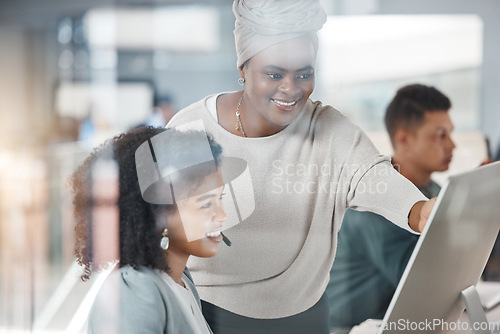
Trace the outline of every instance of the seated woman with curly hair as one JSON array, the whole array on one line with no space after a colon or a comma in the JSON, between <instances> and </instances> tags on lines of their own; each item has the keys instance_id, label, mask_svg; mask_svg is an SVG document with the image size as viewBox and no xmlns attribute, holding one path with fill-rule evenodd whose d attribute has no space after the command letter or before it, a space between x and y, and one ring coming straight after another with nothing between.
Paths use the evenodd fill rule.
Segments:
<instances>
[{"instance_id":1,"label":"seated woman with curly hair","mask_svg":"<svg viewBox=\"0 0 500 334\"><path fill-rule=\"evenodd\" d=\"M210 257L215 255L222 240L222 224L227 218L222 202L223 183L219 171L221 147L202 131L182 132L163 128L143 127L115 137L94 150L70 178L74 195L74 213L76 220L76 240L75 251L78 263L84 267L83 281L87 280L92 272L117 263L116 267L106 279L97 296L89 316L88 333L212 333L201 313L199 297L186 266L189 256Z\"/></svg>"}]
</instances>

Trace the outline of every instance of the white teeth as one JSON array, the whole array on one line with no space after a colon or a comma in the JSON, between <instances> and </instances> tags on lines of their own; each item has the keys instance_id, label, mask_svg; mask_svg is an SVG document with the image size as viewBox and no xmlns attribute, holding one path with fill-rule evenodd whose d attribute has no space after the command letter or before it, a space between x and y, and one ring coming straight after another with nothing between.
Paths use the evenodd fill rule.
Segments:
<instances>
[{"instance_id":1,"label":"white teeth","mask_svg":"<svg viewBox=\"0 0 500 334\"><path fill-rule=\"evenodd\" d=\"M291 106L296 103L296 101L290 102L286 103L288 102L285 102L273 99L274 102L280 105L285 106Z\"/></svg>"},{"instance_id":2,"label":"white teeth","mask_svg":"<svg viewBox=\"0 0 500 334\"><path fill-rule=\"evenodd\" d=\"M206 235L208 237L216 237L220 235L221 233L221 231L217 231L213 232L207 232Z\"/></svg>"}]
</instances>

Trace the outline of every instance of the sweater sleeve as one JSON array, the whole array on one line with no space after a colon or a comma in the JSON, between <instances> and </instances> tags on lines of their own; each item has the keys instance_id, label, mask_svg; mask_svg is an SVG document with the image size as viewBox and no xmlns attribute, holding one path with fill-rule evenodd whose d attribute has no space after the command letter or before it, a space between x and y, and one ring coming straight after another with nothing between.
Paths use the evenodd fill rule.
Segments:
<instances>
[{"instance_id":1,"label":"sweater sleeve","mask_svg":"<svg viewBox=\"0 0 500 334\"><path fill-rule=\"evenodd\" d=\"M350 153L345 172L349 180L347 194L347 207L359 211L370 211L380 215L402 228L415 233L410 227L408 223L409 212L415 203L428 199L408 180L399 173L392 165L389 157L380 155L374 146L366 135L360 131L358 134Z\"/></svg>"},{"instance_id":2,"label":"sweater sleeve","mask_svg":"<svg viewBox=\"0 0 500 334\"><path fill-rule=\"evenodd\" d=\"M122 270L112 273L106 280L100 290L95 301L89 316L89 320L88 333L154 333L164 333L167 322L165 308L165 306L155 282L142 272L129 268L126 270Z\"/></svg>"}]
</instances>

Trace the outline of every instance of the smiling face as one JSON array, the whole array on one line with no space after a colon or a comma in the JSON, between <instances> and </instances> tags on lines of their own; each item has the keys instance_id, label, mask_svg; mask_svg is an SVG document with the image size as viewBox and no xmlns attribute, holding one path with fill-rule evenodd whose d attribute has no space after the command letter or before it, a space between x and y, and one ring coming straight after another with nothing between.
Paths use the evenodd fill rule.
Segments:
<instances>
[{"instance_id":1,"label":"smiling face","mask_svg":"<svg viewBox=\"0 0 500 334\"><path fill-rule=\"evenodd\" d=\"M168 235L170 242L168 252L174 252L178 254L188 255L192 255L200 257L209 257L213 256L217 253L222 237L221 232L223 223L227 218L222 202L223 188L219 173L213 173L203 178L203 183L212 182L218 182L220 186L210 191L194 195L184 199L180 199L177 203L177 210L174 210L167 215L167 221Z\"/></svg>"},{"instance_id":2,"label":"smiling face","mask_svg":"<svg viewBox=\"0 0 500 334\"><path fill-rule=\"evenodd\" d=\"M244 120L243 125L255 129L259 132L270 135L278 132L291 123L301 110L314 89L314 80L315 52L311 40L305 36L279 43L259 53L250 59L240 70L240 76L245 79L245 96L241 105L241 113Z\"/></svg>"}]
</instances>

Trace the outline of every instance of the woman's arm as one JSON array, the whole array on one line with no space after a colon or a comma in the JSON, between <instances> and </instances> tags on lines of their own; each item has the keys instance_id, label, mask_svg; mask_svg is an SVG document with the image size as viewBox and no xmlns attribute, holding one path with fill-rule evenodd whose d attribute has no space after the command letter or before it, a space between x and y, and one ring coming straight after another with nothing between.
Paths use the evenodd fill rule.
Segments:
<instances>
[{"instance_id":1,"label":"woman's arm","mask_svg":"<svg viewBox=\"0 0 500 334\"><path fill-rule=\"evenodd\" d=\"M414 204L409 214L408 221L409 226L415 231L421 233L423 230L426 224L432 210L436 201L436 198L433 198L427 201L420 201Z\"/></svg>"}]
</instances>

